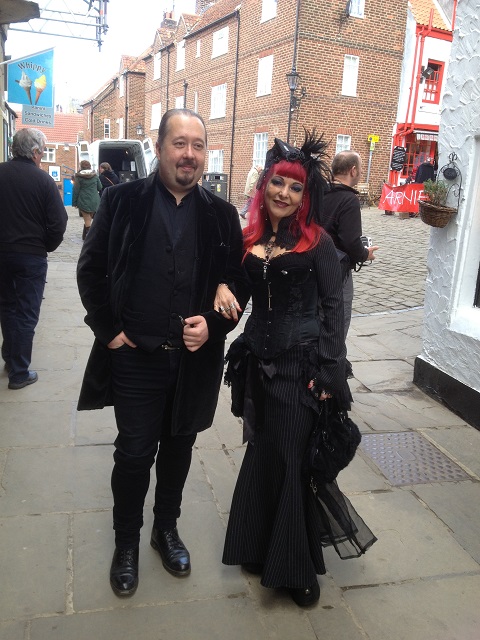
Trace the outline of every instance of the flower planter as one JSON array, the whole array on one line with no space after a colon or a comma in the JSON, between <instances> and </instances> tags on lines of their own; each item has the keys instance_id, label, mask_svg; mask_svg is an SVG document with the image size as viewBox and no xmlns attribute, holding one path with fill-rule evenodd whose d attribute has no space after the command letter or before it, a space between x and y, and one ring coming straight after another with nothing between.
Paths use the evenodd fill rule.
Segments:
<instances>
[{"instance_id":1,"label":"flower planter","mask_svg":"<svg viewBox=\"0 0 480 640\"><path fill-rule=\"evenodd\" d=\"M428 225L439 228L445 227L453 216L457 213L457 209L449 207L434 205L425 201L419 201L418 203L421 220Z\"/></svg>"}]
</instances>

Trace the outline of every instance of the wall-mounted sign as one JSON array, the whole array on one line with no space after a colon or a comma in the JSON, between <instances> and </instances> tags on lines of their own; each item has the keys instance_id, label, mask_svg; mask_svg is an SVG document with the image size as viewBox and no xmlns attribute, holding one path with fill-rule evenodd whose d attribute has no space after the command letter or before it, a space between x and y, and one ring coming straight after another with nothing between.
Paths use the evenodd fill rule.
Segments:
<instances>
[{"instance_id":1,"label":"wall-mounted sign","mask_svg":"<svg viewBox=\"0 0 480 640\"><path fill-rule=\"evenodd\" d=\"M50 165L48 168L49 173L51 177L52 177L54 181L59 182L61 181L61 177L60 166Z\"/></svg>"},{"instance_id":2,"label":"wall-mounted sign","mask_svg":"<svg viewBox=\"0 0 480 640\"><path fill-rule=\"evenodd\" d=\"M391 162L390 169L394 171L401 171L405 163L406 157L406 148L401 146L395 146L393 150Z\"/></svg>"}]
</instances>

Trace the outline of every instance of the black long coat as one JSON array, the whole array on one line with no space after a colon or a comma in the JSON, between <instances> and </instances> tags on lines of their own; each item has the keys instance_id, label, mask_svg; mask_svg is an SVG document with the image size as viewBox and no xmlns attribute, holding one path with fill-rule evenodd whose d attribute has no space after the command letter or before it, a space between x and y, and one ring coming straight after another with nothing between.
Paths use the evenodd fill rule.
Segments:
<instances>
[{"instance_id":1,"label":"black long coat","mask_svg":"<svg viewBox=\"0 0 480 640\"><path fill-rule=\"evenodd\" d=\"M118 185L105 190L93 224L84 244L78 263L77 280L82 302L87 311L85 322L93 329L95 340L85 373L77 410L99 409L112 404L110 377L110 352L106 345L123 330L122 312L144 244L148 239L145 232L147 221L152 212L157 176L153 174L148 178ZM204 315L208 326L209 339L199 350L193 353L183 348L174 404L172 422L172 433L184 435L198 432L209 427L213 421L223 369L224 345L226 334L236 326L212 309L218 283L226 282L234 292L243 309L248 299L248 287L242 263L243 245L242 234L237 212L233 206L200 187L195 187L197 222L196 255L192 287L192 315Z\"/></svg>"}]
</instances>

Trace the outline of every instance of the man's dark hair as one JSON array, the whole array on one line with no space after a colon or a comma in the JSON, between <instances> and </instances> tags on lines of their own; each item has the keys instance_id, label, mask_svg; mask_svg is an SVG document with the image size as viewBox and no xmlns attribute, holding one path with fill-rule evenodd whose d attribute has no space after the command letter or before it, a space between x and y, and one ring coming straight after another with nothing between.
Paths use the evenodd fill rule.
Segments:
<instances>
[{"instance_id":1,"label":"man's dark hair","mask_svg":"<svg viewBox=\"0 0 480 640\"><path fill-rule=\"evenodd\" d=\"M332 162L331 170L333 175L344 175L348 173L354 167L359 167L360 158L358 154L353 151L343 151L336 154Z\"/></svg>"},{"instance_id":2,"label":"man's dark hair","mask_svg":"<svg viewBox=\"0 0 480 640\"><path fill-rule=\"evenodd\" d=\"M205 123L202 117L196 112L192 110L185 108L174 108L165 112L161 120L158 131L158 145L161 147L167 134L169 121L173 116L180 115L197 118L202 124L205 131L205 143L207 143L207 136Z\"/></svg>"}]
</instances>

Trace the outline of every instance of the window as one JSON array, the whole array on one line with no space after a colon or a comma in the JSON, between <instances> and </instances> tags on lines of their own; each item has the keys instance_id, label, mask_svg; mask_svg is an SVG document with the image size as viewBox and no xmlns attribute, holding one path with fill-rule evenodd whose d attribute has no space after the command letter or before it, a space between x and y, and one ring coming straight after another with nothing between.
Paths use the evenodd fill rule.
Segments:
<instances>
[{"instance_id":1,"label":"window","mask_svg":"<svg viewBox=\"0 0 480 640\"><path fill-rule=\"evenodd\" d=\"M357 96L357 87L359 64L359 57L351 55L344 55L344 65L341 95L353 96Z\"/></svg>"},{"instance_id":2,"label":"window","mask_svg":"<svg viewBox=\"0 0 480 640\"><path fill-rule=\"evenodd\" d=\"M159 126L161 118L162 113L161 112L161 102L157 103L152 104L151 111L151 122L150 129L153 130L157 130Z\"/></svg>"},{"instance_id":3,"label":"window","mask_svg":"<svg viewBox=\"0 0 480 640\"><path fill-rule=\"evenodd\" d=\"M199 38L196 42L196 57L200 57L201 47L201 41Z\"/></svg>"},{"instance_id":4,"label":"window","mask_svg":"<svg viewBox=\"0 0 480 640\"><path fill-rule=\"evenodd\" d=\"M110 119L104 119L104 139L110 139Z\"/></svg>"},{"instance_id":5,"label":"window","mask_svg":"<svg viewBox=\"0 0 480 640\"><path fill-rule=\"evenodd\" d=\"M258 133L254 135L254 146L253 161L253 165L258 165L265 166L265 160L268 147L268 133L266 132L264 133Z\"/></svg>"},{"instance_id":6,"label":"window","mask_svg":"<svg viewBox=\"0 0 480 640\"><path fill-rule=\"evenodd\" d=\"M181 96L177 96L175 99L175 107L176 109L180 109L184 108L184 97L183 95Z\"/></svg>"},{"instance_id":7,"label":"window","mask_svg":"<svg viewBox=\"0 0 480 640\"><path fill-rule=\"evenodd\" d=\"M157 52L154 56L153 78L154 80L162 78L161 77L161 52Z\"/></svg>"},{"instance_id":8,"label":"window","mask_svg":"<svg viewBox=\"0 0 480 640\"><path fill-rule=\"evenodd\" d=\"M226 83L221 85L213 86L211 93L211 108L210 119L225 117L226 113L226 91L227 87Z\"/></svg>"},{"instance_id":9,"label":"window","mask_svg":"<svg viewBox=\"0 0 480 640\"><path fill-rule=\"evenodd\" d=\"M262 4L261 23L272 18L276 17L277 13L277 0L262 0Z\"/></svg>"},{"instance_id":10,"label":"window","mask_svg":"<svg viewBox=\"0 0 480 640\"><path fill-rule=\"evenodd\" d=\"M194 106L193 110L198 113L198 93L196 90L194 93Z\"/></svg>"},{"instance_id":11,"label":"window","mask_svg":"<svg viewBox=\"0 0 480 640\"><path fill-rule=\"evenodd\" d=\"M176 71L177 71L185 69L185 42L183 39L181 42L177 44L177 56Z\"/></svg>"},{"instance_id":12,"label":"window","mask_svg":"<svg viewBox=\"0 0 480 640\"><path fill-rule=\"evenodd\" d=\"M272 81L273 69L273 55L269 55L259 59L258 66L257 91L256 95L261 96L271 94Z\"/></svg>"},{"instance_id":13,"label":"window","mask_svg":"<svg viewBox=\"0 0 480 640\"><path fill-rule=\"evenodd\" d=\"M223 157L224 153L223 148L219 150L209 150L208 155L208 172L212 172L223 173Z\"/></svg>"},{"instance_id":14,"label":"window","mask_svg":"<svg viewBox=\"0 0 480 640\"><path fill-rule=\"evenodd\" d=\"M336 143L336 147L335 154L339 153L342 151L346 151L351 149L351 136L349 135L340 134L338 135L337 136Z\"/></svg>"},{"instance_id":15,"label":"window","mask_svg":"<svg viewBox=\"0 0 480 640\"><path fill-rule=\"evenodd\" d=\"M120 118L117 120L118 126L118 139L123 139L124 137L124 118Z\"/></svg>"},{"instance_id":16,"label":"window","mask_svg":"<svg viewBox=\"0 0 480 640\"><path fill-rule=\"evenodd\" d=\"M123 74L121 74L119 78L119 96L120 98L124 97L125 80Z\"/></svg>"},{"instance_id":17,"label":"window","mask_svg":"<svg viewBox=\"0 0 480 640\"><path fill-rule=\"evenodd\" d=\"M444 62L429 60L426 69L423 71L424 75L428 69L429 77L425 78L425 84L423 102L434 104L439 104L443 78L444 68Z\"/></svg>"},{"instance_id":18,"label":"window","mask_svg":"<svg viewBox=\"0 0 480 640\"><path fill-rule=\"evenodd\" d=\"M52 148L46 147L41 162L50 163L54 163L55 161L55 157L56 153L55 152L55 148Z\"/></svg>"},{"instance_id":19,"label":"window","mask_svg":"<svg viewBox=\"0 0 480 640\"><path fill-rule=\"evenodd\" d=\"M365 0L350 0L350 17L364 18L365 4Z\"/></svg>"},{"instance_id":20,"label":"window","mask_svg":"<svg viewBox=\"0 0 480 640\"><path fill-rule=\"evenodd\" d=\"M228 46L229 28L228 26L213 33L212 44L212 58L214 58L224 54L228 52Z\"/></svg>"},{"instance_id":21,"label":"window","mask_svg":"<svg viewBox=\"0 0 480 640\"><path fill-rule=\"evenodd\" d=\"M87 114L87 130L90 130L91 126L91 111L92 110L88 109Z\"/></svg>"}]
</instances>

